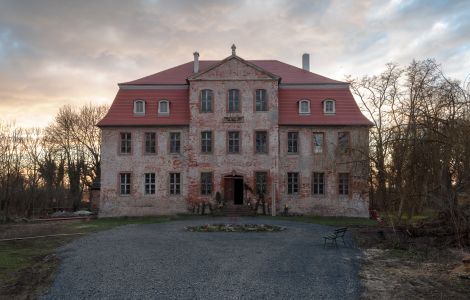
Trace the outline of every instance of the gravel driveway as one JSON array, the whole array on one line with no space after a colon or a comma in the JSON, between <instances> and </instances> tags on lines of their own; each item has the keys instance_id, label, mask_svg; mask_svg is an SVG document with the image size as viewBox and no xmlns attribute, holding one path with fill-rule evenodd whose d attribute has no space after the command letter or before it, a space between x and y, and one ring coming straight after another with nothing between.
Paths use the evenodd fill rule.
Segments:
<instances>
[{"instance_id":1,"label":"gravel driveway","mask_svg":"<svg viewBox=\"0 0 470 300\"><path fill-rule=\"evenodd\" d=\"M77 240L59 250L59 255L63 260L51 289L44 299L358 299L361 288L358 276L360 249L341 246L337 249L330 247L324 249L322 236L331 232L332 227L296 222L249 218L208 218L144 225L129 225L97 233ZM264 223L287 227L286 231L271 233L214 233L186 232L184 226L219 222L242 223Z\"/></svg>"}]
</instances>

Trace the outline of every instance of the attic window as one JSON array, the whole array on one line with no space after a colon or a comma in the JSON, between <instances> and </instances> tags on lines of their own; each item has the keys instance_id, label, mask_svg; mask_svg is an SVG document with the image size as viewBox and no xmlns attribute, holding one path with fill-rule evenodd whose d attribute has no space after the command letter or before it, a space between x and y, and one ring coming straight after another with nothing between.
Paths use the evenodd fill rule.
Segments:
<instances>
[{"instance_id":1,"label":"attic window","mask_svg":"<svg viewBox=\"0 0 470 300\"><path fill-rule=\"evenodd\" d=\"M169 101L167 100L161 100L160 102L159 100L158 111L159 115L169 115L170 111L169 105Z\"/></svg>"},{"instance_id":2,"label":"attic window","mask_svg":"<svg viewBox=\"0 0 470 300\"><path fill-rule=\"evenodd\" d=\"M335 100L331 99L326 99L328 100L325 100L323 104L324 104L324 113L327 114L335 114Z\"/></svg>"},{"instance_id":3,"label":"attic window","mask_svg":"<svg viewBox=\"0 0 470 300\"><path fill-rule=\"evenodd\" d=\"M134 114L137 115L144 115L145 113L145 101L141 100L135 100L134 103Z\"/></svg>"},{"instance_id":4,"label":"attic window","mask_svg":"<svg viewBox=\"0 0 470 300\"><path fill-rule=\"evenodd\" d=\"M299 101L299 114L303 115L308 114L310 114L310 101L308 100L303 100Z\"/></svg>"}]
</instances>

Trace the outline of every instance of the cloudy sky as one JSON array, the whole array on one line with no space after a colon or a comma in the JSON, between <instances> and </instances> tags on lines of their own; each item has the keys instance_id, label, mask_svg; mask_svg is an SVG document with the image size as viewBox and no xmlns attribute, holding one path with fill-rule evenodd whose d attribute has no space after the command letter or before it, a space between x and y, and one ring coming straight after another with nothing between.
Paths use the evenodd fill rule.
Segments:
<instances>
[{"instance_id":1,"label":"cloudy sky","mask_svg":"<svg viewBox=\"0 0 470 300\"><path fill-rule=\"evenodd\" d=\"M356 76L379 73L387 62L408 63L413 59L435 58L448 76L462 80L470 73L470 1L423 0L419 1L346 1L267 0L225 1L102 0L29 0L0 0L0 121L13 122L22 126L43 126L52 120L59 107L64 104L111 103L117 90L117 83L133 80L191 60L193 51L199 51L202 59L221 59L229 56L232 43L237 44L237 54L246 59L276 59L301 67L301 53L310 52L311 71L342 81L347 73Z\"/></svg>"}]
</instances>

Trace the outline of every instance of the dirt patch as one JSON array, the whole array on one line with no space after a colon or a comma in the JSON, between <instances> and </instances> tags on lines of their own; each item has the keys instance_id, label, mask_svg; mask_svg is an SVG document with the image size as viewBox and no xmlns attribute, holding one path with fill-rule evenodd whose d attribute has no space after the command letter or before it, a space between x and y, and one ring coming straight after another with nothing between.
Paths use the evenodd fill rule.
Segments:
<instances>
[{"instance_id":1,"label":"dirt patch","mask_svg":"<svg viewBox=\"0 0 470 300\"><path fill-rule=\"evenodd\" d=\"M364 288L363 299L468 299L470 292L470 280L458 277L453 271L456 267L462 265L462 259L466 252L449 248L439 248L421 237L415 240L407 238L407 248L403 247L403 240L399 236L394 239L390 239L391 230L382 228L361 228L353 231L364 251L364 260L360 273L361 278Z\"/></svg>"},{"instance_id":2,"label":"dirt patch","mask_svg":"<svg viewBox=\"0 0 470 300\"><path fill-rule=\"evenodd\" d=\"M12 275L12 280L5 282L3 286L0 286L0 295L6 299L36 299L38 295L44 294L50 286L53 280L55 272L59 264L59 260L55 254L50 254L50 255L34 257L35 262L30 266L17 272Z\"/></svg>"}]
</instances>

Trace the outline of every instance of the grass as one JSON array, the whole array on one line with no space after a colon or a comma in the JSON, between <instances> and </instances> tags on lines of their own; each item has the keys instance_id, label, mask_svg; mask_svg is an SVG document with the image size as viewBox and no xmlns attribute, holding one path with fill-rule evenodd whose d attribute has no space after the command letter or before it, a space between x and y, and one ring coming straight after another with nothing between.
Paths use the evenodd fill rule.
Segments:
<instances>
[{"instance_id":1,"label":"grass","mask_svg":"<svg viewBox=\"0 0 470 300\"><path fill-rule=\"evenodd\" d=\"M326 225L338 227L349 227L370 226L377 226L377 221L365 218L341 217L335 217L313 216L278 216L274 217L270 216L262 216L265 218L281 220L297 221L301 222L318 224L322 225Z\"/></svg>"}]
</instances>

